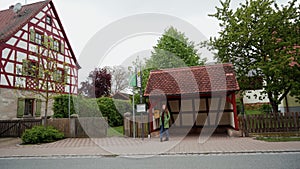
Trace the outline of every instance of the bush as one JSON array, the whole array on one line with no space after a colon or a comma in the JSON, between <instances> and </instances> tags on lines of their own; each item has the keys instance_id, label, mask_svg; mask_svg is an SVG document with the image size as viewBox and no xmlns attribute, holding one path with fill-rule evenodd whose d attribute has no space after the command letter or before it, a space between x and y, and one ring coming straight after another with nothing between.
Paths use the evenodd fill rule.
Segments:
<instances>
[{"instance_id":1,"label":"bush","mask_svg":"<svg viewBox=\"0 0 300 169\"><path fill-rule=\"evenodd\" d=\"M269 113L272 112L272 108L270 104L263 104L260 108L259 110L265 113Z\"/></svg>"},{"instance_id":2,"label":"bush","mask_svg":"<svg viewBox=\"0 0 300 169\"><path fill-rule=\"evenodd\" d=\"M97 99L97 103L101 112L103 116L108 118L108 124L112 127L120 126L123 125L123 117L124 113L133 111L132 110L132 107L129 101L114 99L106 97L102 97Z\"/></svg>"},{"instance_id":3,"label":"bush","mask_svg":"<svg viewBox=\"0 0 300 169\"><path fill-rule=\"evenodd\" d=\"M242 113L243 107L243 105L240 99L236 99L236 104L237 112L238 114L242 114L243 112Z\"/></svg>"},{"instance_id":4,"label":"bush","mask_svg":"<svg viewBox=\"0 0 300 169\"><path fill-rule=\"evenodd\" d=\"M53 106L54 115L52 115L56 118L68 118L69 114L69 95L61 95L54 97L54 101ZM73 97L74 96L70 96L70 115L71 115L76 113L74 108Z\"/></svg>"},{"instance_id":5,"label":"bush","mask_svg":"<svg viewBox=\"0 0 300 169\"><path fill-rule=\"evenodd\" d=\"M59 140L64 138L64 134L55 129L54 127L50 126L46 127L42 126L36 126L31 129L26 129L21 138L23 143L26 144L34 144L43 143L47 143Z\"/></svg>"},{"instance_id":6,"label":"bush","mask_svg":"<svg viewBox=\"0 0 300 169\"><path fill-rule=\"evenodd\" d=\"M99 109L99 105L98 107L96 99L92 98L86 98L78 96L79 97L75 97L74 102L75 100L75 106L77 114L78 112L79 117L103 117Z\"/></svg>"},{"instance_id":7,"label":"bush","mask_svg":"<svg viewBox=\"0 0 300 169\"><path fill-rule=\"evenodd\" d=\"M95 99L80 97L82 96L70 96L70 115L74 114L78 114L81 117L102 117ZM54 116L56 118L68 118L69 114L68 108L69 106L69 95L59 95L54 98L54 102L53 106Z\"/></svg>"},{"instance_id":8,"label":"bush","mask_svg":"<svg viewBox=\"0 0 300 169\"><path fill-rule=\"evenodd\" d=\"M117 108L118 113L120 113L123 117L124 113L128 112L132 112L132 103L131 105L130 101L116 99L112 99L116 108Z\"/></svg>"},{"instance_id":9,"label":"bush","mask_svg":"<svg viewBox=\"0 0 300 169\"><path fill-rule=\"evenodd\" d=\"M109 98L110 97L103 97L95 99L96 98L86 98L79 96L71 96L70 101L71 107L70 112L71 116L73 114L78 114L80 118L81 117L107 117L108 121L108 124L113 127L123 125L123 117L124 113L128 112L132 112L132 106L130 102L131 101L127 101ZM56 118L67 118L68 116L68 110L69 96L67 95L59 95L54 98L54 102L53 106L54 116Z\"/></svg>"},{"instance_id":10,"label":"bush","mask_svg":"<svg viewBox=\"0 0 300 169\"><path fill-rule=\"evenodd\" d=\"M98 98L97 101L99 108L101 112L104 117L107 117L108 120L108 124L112 127L116 126L120 126L123 125L123 118L121 114L121 113L118 112L115 106L113 99L106 97L100 97L102 98Z\"/></svg>"}]
</instances>

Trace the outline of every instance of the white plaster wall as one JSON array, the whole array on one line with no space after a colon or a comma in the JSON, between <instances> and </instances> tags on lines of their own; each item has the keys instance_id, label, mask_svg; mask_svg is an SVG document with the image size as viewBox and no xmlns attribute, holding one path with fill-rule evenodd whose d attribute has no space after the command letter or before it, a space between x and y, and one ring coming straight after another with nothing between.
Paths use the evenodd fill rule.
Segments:
<instances>
[{"instance_id":1,"label":"white plaster wall","mask_svg":"<svg viewBox=\"0 0 300 169\"><path fill-rule=\"evenodd\" d=\"M245 92L246 95L243 98L244 103L246 104L259 103L268 103L269 101L268 97L266 96L268 95L262 94L260 93L264 90L248 90L246 91ZM257 95L257 97L254 96ZM250 97L247 97L248 96ZM262 99L259 99L260 98Z\"/></svg>"},{"instance_id":2,"label":"white plaster wall","mask_svg":"<svg viewBox=\"0 0 300 169\"><path fill-rule=\"evenodd\" d=\"M300 112L300 103L296 101L296 98L289 95L287 95L288 104L289 108L289 112ZM286 102L284 98L279 106L279 110L282 112L286 112Z\"/></svg>"}]
</instances>

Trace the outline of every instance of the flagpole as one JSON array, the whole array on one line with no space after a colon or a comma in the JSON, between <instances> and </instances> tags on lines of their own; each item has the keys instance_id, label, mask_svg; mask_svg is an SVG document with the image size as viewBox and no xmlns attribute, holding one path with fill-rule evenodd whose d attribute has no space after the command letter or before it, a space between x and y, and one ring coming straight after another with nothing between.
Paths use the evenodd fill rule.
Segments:
<instances>
[{"instance_id":1,"label":"flagpole","mask_svg":"<svg viewBox=\"0 0 300 169\"><path fill-rule=\"evenodd\" d=\"M135 112L134 99L135 98L134 93L134 86L132 87L133 99L133 103L132 101L133 105L132 103L133 109L133 138L137 137L135 135L136 128L135 125L136 127L135 122Z\"/></svg>"},{"instance_id":2,"label":"flagpole","mask_svg":"<svg viewBox=\"0 0 300 169\"><path fill-rule=\"evenodd\" d=\"M134 93L135 88L137 85L137 70L135 67L134 70L133 74L130 78L129 84L132 88L132 113L133 117L132 115L133 120L132 118L133 126L133 138L136 138L136 123L135 125L136 120L135 117L136 119L135 115L136 117L135 112L135 91Z\"/></svg>"}]
</instances>

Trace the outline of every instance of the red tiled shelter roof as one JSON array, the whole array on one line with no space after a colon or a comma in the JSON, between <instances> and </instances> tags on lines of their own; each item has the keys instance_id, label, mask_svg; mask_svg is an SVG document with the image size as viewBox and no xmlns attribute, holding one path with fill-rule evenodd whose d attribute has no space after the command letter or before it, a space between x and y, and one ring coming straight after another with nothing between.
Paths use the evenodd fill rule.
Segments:
<instances>
[{"instance_id":1,"label":"red tiled shelter roof","mask_svg":"<svg viewBox=\"0 0 300 169\"><path fill-rule=\"evenodd\" d=\"M59 26L60 26L62 30L61 30L64 36L67 43L70 47L70 51L76 64L79 69L80 65L78 63L74 53L68 40L66 34L60 21L52 0L44 0L46 1L42 1L26 5L22 5L22 7L20 11L16 13L11 9L8 8L8 9L0 11L0 44L4 43L8 40L16 33L43 9L43 8L49 4L53 7L53 11L57 17Z\"/></svg>"},{"instance_id":2,"label":"red tiled shelter roof","mask_svg":"<svg viewBox=\"0 0 300 169\"><path fill-rule=\"evenodd\" d=\"M239 86L235 74L234 69L232 64L215 64L217 65L199 66L179 68L166 69L151 71L144 95L144 96L157 95L163 94L166 95L173 95L192 94L196 93L205 94L213 92L228 92L239 91Z\"/></svg>"}]
</instances>

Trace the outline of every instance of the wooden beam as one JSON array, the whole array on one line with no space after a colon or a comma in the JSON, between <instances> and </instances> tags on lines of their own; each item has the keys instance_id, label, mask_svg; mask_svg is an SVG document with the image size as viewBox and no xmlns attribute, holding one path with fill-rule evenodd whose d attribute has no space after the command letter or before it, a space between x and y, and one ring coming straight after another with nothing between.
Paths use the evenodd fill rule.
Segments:
<instances>
[{"instance_id":1,"label":"wooden beam","mask_svg":"<svg viewBox=\"0 0 300 169\"><path fill-rule=\"evenodd\" d=\"M231 99L233 107L234 118L235 130L239 130L238 121L237 111L236 102L235 93L234 92L230 95L232 96Z\"/></svg>"}]
</instances>

